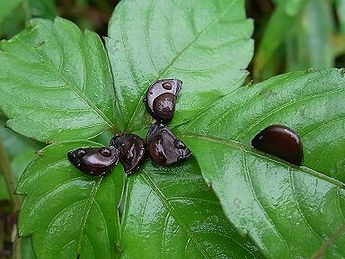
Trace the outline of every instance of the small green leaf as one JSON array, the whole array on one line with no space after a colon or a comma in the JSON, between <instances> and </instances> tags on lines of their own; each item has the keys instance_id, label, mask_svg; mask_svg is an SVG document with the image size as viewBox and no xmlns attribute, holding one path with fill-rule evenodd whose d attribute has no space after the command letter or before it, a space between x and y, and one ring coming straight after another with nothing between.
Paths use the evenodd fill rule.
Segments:
<instances>
[{"instance_id":1,"label":"small green leaf","mask_svg":"<svg viewBox=\"0 0 345 259\"><path fill-rule=\"evenodd\" d=\"M117 116L122 118L121 128L129 132L134 130L143 128L148 125L149 117L144 117L144 107L143 98L148 86L157 80L167 78L177 78L183 81L183 93L178 99L176 111L172 124L179 124L190 118L223 95L242 85L247 74L245 70L253 54L253 44L250 38L252 31L252 22L245 18L244 1L232 0L221 0L217 1L209 0L177 0L173 1L159 0L149 0L147 1L121 1L116 8L110 21L108 36L106 43L115 81L117 106L116 112Z\"/></svg>"},{"instance_id":2,"label":"small green leaf","mask_svg":"<svg viewBox=\"0 0 345 259\"><path fill-rule=\"evenodd\" d=\"M285 0L283 1L277 1L277 7L274 12L270 19L268 24L265 29L265 31L254 59L254 75L256 79L261 79L262 73L265 69L265 67L270 61L274 56L279 48L285 40L290 31L295 27L293 25L297 23L297 19L302 11L305 5L309 0Z\"/></svg>"},{"instance_id":3,"label":"small green leaf","mask_svg":"<svg viewBox=\"0 0 345 259\"><path fill-rule=\"evenodd\" d=\"M22 176L17 192L26 196L20 212L19 225L19 234L25 236L32 235L33 245L38 258L75 258L79 255L83 258L114 258L116 254L116 247L118 240L118 217L116 209L122 189L123 173L119 166L107 177L101 178L87 176L75 168L67 159L67 152L78 147L99 146L96 142L77 141L58 143L47 147L38 152L37 158L31 163Z\"/></svg>"},{"instance_id":4,"label":"small green leaf","mask_svg":"<svg viewBox=\"0 0 345 259\"><path fill-rule=\"evenodd\" d=\"M192 159L186 163L170 168L156 167L148 163L142 171L136 175L128 177L127 192L122 225L122 234L121 245L123 250L122 258L238 258L257 258L262 256L246 235L240 236L236 230L229 223L224 215L217 199L211 190L206 185L201 175L200 170L195 160Z\"/></svg>"},{"instance_id":5,"label":"small green leaf","mask_svg":"<svg viewBox=\"0 0 345 259\"><path fill-rule=\"evenodd\" d=\"M0 67L0 107L9 119L7 125L21 134L42 141L52 141L73 139L90 138L101 133L106 129L115 127L113 114L114 98L113 84L106 54L102 43L97 34L88 31L82 32L72 23L57 17L54 22L38 19L32 20L30 27L12 39L4 42L0 46L0 62L7 65Z\"/></svg>"},{"instance_id":6,"label":"small green leaf","mask_svg":"<svg viewBox=\"0 0 345 259\"><path fill-rule=\"evenodd\" d=\"M322 0L312 0L307 3L301 15L299 16L294 28L286 38L287 48L287 63L288 71L294 71L311 68L321 69L333 67L335 58L332 43L329 39L331 39L334 31L333 15L330 3Z\"/></svg>"}]
</instances>

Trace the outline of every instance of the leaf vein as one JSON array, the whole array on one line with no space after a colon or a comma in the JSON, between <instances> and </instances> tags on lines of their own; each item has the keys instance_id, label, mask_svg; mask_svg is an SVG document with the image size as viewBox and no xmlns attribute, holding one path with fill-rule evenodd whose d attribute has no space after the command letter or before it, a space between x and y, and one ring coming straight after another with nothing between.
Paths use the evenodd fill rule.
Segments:
<instances>
[{"instance_id":1,"label":"leaf vein","mask_svg":"<svg viewBox=\"0 0 345 259\"><path fill-rule=\"evenodd\" d=\"M211 22L201 30L195 38L190 42L180 51L177 54L168 64L165 68L163 68L157 76L151 81L150 85L154 83L156 81L163 78L169 70L175 63L178 59L180 59L185 52L195 43L199 40L202 35L206 32L221 19L238 0L233 0L229 5L215 20ZM141 101L143 98L146 91L146 89L143 89L145 90L141 92L139 101L137 103L134 112L131 117L128 124L127 129L129 133L132 129L134 121L138 114L142 109L144 105Z\"/></svg>"},{"instance_id":2,"label":"leaf vein","mask_svg":"<svg viewBox=\"0 0 345 259\"><path fill-rule=\"evenodd\" d=\"M141 175L142 177L145 181L158 196L162 203L168 211L181 226L188 236L192 238L194 242L205 259L206 258L211 258L211 256L209 256L207 252L202 245L202 244L190 229L184 223L181 219L180 217L175 214L175 210L171 203L169 202L165 196L156 185L155 183L148 173L144 170L143 169L143 174Z\"/></svg>"}]
</instances>

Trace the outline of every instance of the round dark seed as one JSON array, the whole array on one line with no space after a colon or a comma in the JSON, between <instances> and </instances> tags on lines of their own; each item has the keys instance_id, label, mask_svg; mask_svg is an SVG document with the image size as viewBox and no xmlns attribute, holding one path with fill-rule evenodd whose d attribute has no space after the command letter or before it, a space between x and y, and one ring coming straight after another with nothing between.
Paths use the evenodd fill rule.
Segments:
<instances>
[{"instance_id":1,"label":"round dark seed","mask_svg":"<svg viewBox=\"0 0 345 259\"><path fill-rule=\"evenodd\" d=\"M271 125L264 129L253 138L252 142L252 146L257 149L280 158L286 161L296 165L301 165L303 161L303 147L300 138L295 131L285 126L281 125Z\"/></svg>"},{"instance_id":2,"label":"round dark seed","mask_svg":"<svg viewBox=\"0 0 345 259\"><path fill-rule=\"evenodd\" d=\"M175 109L176 97L180 90L182 85L182 81L175 79L167 79L163 80L160 80L151 85L147 91L145 100L147 108L149 112L157 121L162 122L167 122L171 120L174 114Z\"/></svg>"},{"instance_id":3,"label":"round dark seed","mask_svg":"<svg viewBox=\"0 0 345 259\"><path fill-rule=\"evenodd\" d=\"M145 158L145 153L146 149L145 145L145 141L138 136L134 134L126 134L121 136L117 136L112 139L110 145L114 146L120 150L120 160L123 166L126 173L131 174L139 169L140 165L141 165Z\"/></svg>"},{"instance_id":4,"label":"round dark seed","mask_svg":"<svg viewBox=\"0 0 345 259\"><path fill-rule=\"evenodd\" d=\"M150 129L147 138L147 147L148 153L151 159L156 163L160 165L172 165L180 162L189 158L192 154L188 147L180 140L176 138L170 130L161 124L153 124Z\"/></svg>"},{"instance_id":5,"label":"round dark seed","mask_svg":"<svg viewBox=\"0 0 345 259\"><path fill-rule=\"evenodd\" d=\"M98 176L102 176L111 171L112 168L118 163L119 157L119 151L114 147L110 147L108 148L106 147L101 149L97 148L81 148L68 152L67 156L70 162L80 170L86 174Z\"/></svg>"},{"instance_id":6,"label":"round dark seed","mask_svg":"<svg viewBox=\"0 0 345 259\"><path fill-rule=\"evenodd\" d=\"M172 94L162 94L155 99L153 105L153 109L155 113L155 114L159 114L161 120L164 121L169 121L173 117L175 109L175 104L176 96Z\"/></svg>"}]
</instances>

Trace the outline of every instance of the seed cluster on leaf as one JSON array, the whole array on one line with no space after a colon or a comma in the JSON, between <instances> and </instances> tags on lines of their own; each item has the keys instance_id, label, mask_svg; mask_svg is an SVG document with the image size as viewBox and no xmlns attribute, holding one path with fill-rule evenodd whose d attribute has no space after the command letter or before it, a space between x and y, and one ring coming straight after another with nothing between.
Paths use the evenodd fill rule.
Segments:
<instances>
[{"instance_id":1,"label":"seed cluster on leaf","mask_svg":"<svg viewBox=\"0 0 345 259\"><path fill-rule=\"evenodd\" d=\"M147 91L146 103L149 113L159 122L150 127L146 140L146 142L138 136L134 134L127 134L116 136L111 140L109 147L104 147L100 149L90 148L79 148L73 151L68 152L67 156L70 162L83 172L92 175L103 176L113 168L117 164L119 159L124 167L125 173L130 174L138 170L140 165L145 160L146 145L148 155L154 162L160 165L172 165L187 159L191 156L191 152L182 141L178 140L168 128L162 123L170 122L174 114L175 108L176 97L180 90L182 85L182 81L175 79L166 79L160 80L151 85Z\"/></svg>"}]
</instances>

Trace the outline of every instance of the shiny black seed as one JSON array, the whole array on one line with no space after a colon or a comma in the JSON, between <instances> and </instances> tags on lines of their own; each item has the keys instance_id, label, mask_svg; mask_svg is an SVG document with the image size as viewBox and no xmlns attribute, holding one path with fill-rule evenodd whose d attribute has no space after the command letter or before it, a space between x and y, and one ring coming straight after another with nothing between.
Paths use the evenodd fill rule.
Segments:
<instances>
[{"instance_id":1,"label":"shiny black seed","mask_svg":"<svg viewBox=\"0 0 345 259\"><path fill-rule=\"evenodd\" d=\"M118 163L119 157L119 150L114 147L106 147L104 148L81 148L68 152L67 156L70 162L80 170L86 174L98 176L102 176L111 171L112 168Z\"/></svg>"},{"instance_id":2,"label":"shiny black seed","mask_svg":"<svg viewBox=\"0 0 345 259\"><path fill-rule=\"evenodd\" d=\"M146 105L149 112L157 121L163 122L167 122L171 120L174 114L175 109L176 97L180 90L182 85L182 81L175 79L168 79L164 80L160 80L151 85L147 91L146 96Z\"/></svg>"},{"instance_id":3,"label":"shiny black seed","mask_svg":"<svg viewBox=\"0 0 345 259\"><path fill-rule=\"evenodd\" d=\"M126 134L121 136L117 136L112 139L110 144L120 150L120 160L123 166L126 173L131 174L139 169L139 167L145 158L145 141L138 136L134 134Z\"/></svg>"},{"instance_id":4,"label":"shiny black seed","mask_svg":"<svg viewBox=\"0 0 345 259\"><path fill-rule=\"evenodd\" d=\"M299 137L296 132L289 128L285 126L281 125L271 125L264 129L252 139L252 146L257 149L280 158L286 161L296 165L301 165L303 161L303 149L301 141Z\"/></svg>"},{"instance_id":5,"label":"shiny black seed","mask_svg":"<svg viewBox=\"0 0 345 259\"><path fill-rule=\"evenodd\" d=\"M176 96L172 94L162 94L155 99L153 105L153 109L155 113L155 114L159 114L161 120L164 121L170 121L174 114L175 108L175 104Z\"/></svg>"},{"instance_id":6,"label":"shiny black seed","mask_svg":"<svg viewBox=\"0 0 345 259\"><path fill-rule=\"evenodd\" d=\"M147 150L150 157L154 162L160 165L172 165L185 160L190 157L192 153L186 145L180 140L175 137L171 131L162 124L153 124L150 129L147 138Z\"/></svg>"}]
</instances>

